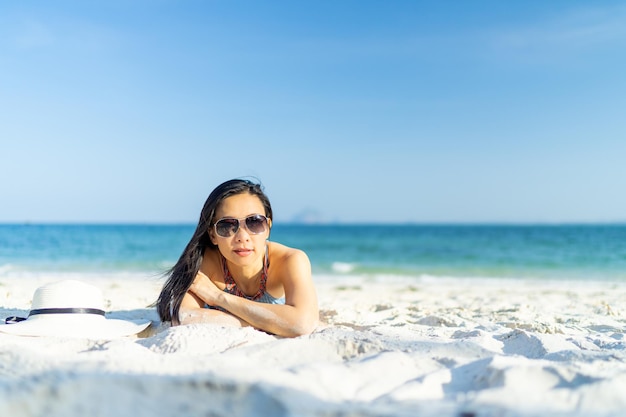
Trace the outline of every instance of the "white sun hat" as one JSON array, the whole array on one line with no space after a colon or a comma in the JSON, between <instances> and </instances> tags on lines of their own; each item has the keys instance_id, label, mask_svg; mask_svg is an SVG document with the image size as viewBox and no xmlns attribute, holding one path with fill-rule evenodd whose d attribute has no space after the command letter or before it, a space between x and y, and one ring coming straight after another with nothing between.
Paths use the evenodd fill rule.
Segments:
<instances>
[{"instance_id":1,"label":"white sun hat","mask_svg":"<svg viewBox=\"0 0 626 417\"><path fill-rule=\"evenodd\" d=\"M79 281L71 280L66 280L41 286L35 291L30 312L27 319L7 319L7 323L14 321L10 324L0 324L0 332L23 336L51 336L96 339L111 339L134 335L144 330L151 324L151 320L130 320L108 319L105 316L103 295L99 288Z\"/></svg>"}]
</instances>

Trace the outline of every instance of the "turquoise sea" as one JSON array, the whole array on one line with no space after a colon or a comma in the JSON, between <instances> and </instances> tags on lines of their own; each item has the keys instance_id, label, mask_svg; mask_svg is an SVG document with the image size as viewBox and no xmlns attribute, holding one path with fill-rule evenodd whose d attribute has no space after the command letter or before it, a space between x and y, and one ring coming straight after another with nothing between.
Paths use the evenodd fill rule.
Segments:
<instances>
[{"instance_id":1,"label":"turquoise sea","mask_svg":"<svg viewBox=\"0 0 626 417\"><path fill-rule=\"evenodd\" d=\"M307 251L311 260L314 276L321 279L339 276L364 276L383 279L387 277L425 278L496 278L600 280L626 281L626 225L298 225L274 225L270 239ZM0 277L68 274L85 276L119 274L150 277L159 276L175 262L192 234L195 225L144 225L140 224L106 225L26 225L0 225Z\"/></svg>"}]
</instances>

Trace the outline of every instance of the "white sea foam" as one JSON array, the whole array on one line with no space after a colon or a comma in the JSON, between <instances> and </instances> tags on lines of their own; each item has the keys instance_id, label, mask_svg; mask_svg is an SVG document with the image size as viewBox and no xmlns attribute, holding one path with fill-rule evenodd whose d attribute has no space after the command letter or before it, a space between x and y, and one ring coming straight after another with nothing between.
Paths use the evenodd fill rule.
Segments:
<instances>
[{"instance_id":1,"label":"white sea foam","mask_svg":"<svg viewBox=\"0 0 626 417\"><path fill-rule=\"evenodd\" d=\"M352 272L356 267L356 264L343 262L333 262L331 267L333 271L338 273L345 274Z\"/></svg>"},{"instance_id":2,"label":"white sea foam","mask_svg":"<svg viewBox=\"0 0 626 417\"><path fill-rule=\"evenodd\" d=\"M6 264L4 264L0 265L0 276L6 275L7 274L11 272L14 268L14 267L12 264L8 263Z\"/></svg>"}]
</instances>

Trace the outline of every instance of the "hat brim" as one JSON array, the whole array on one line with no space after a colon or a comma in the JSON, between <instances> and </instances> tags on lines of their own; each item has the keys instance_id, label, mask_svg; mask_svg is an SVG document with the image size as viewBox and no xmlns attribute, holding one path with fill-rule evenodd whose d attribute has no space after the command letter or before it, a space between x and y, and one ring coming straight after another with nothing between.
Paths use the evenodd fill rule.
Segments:
<instances>
[{"instance_id":1,"label":"hat brim","mask_svg":"<svg viewBox=\"0 0 626 417\"><path fill-rule=\"evenodd\" d=\"M130 320L108 319L104 317L85 314L66 314L62 315L43 315L30 317L26 320L12 324L0 324L0 332L21 336L49 336L75 338L100 339L111 339L135 335L146 329L151 324L151 320Z\"/></svg>"}]
</instances>

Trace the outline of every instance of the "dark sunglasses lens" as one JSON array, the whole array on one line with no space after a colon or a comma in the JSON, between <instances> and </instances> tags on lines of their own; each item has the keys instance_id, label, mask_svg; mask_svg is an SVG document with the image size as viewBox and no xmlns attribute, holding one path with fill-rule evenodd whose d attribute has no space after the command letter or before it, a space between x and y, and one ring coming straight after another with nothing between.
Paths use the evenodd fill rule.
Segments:
<instances>
[{"instance_id":1,"label":"dark sunglasses lens","mask_svg":"<svg viewBox=\"0 0 626 417\"><path fill-rule=\"evenodd\" d=\"M234 235L237 231L239 227L239 221L236 219L223 219L218 221L215 225L215 229L217 234L222 237L228 237Z\"/></svg>"},{"instance_id":2,"label":"dark sunglasses lens","mask_svg":"<svg viewBox=\"0 0 626 417\"><path fill-rule=\"evenodd\" d=\"M246 226L249 231L254 234L259 234L265 232L266 218L260 215L255 215L246 218Z\"/></svg>"}]
</instances>

